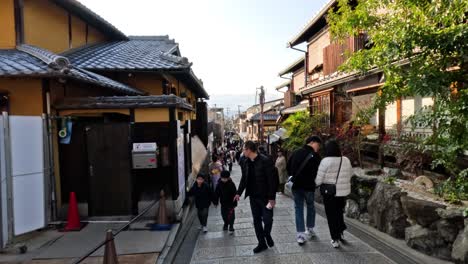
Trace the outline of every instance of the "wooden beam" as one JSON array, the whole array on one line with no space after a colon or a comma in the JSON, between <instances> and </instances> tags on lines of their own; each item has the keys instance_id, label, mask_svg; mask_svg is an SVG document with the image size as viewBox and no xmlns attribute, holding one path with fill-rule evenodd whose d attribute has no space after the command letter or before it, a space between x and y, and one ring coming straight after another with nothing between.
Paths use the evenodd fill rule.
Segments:
<instances>
[{"instance_id":1,"label":"wooden beam","mask_svg":"<svg viewBox=\"0 0 468 264\"><path fill-rule=\"evenodd\" d=\"M397 114L397 132L398 138L401 134L402 130L402 101L401 97L399 98L398 98L396 102Z\"/></svg>"},{"instance_id":2,"label":"wooden beam","mask_svg":"<svg viewBox=\"0 0 468 264\"><path fill-rule=\"evenodd\" d=\"M15 23L16 43L18 45L24 43L24 25L23 6L23 0L14 0L14 11Z\"/></svg>"},{"instance_id":3,"label":"wooden beam","mask_svg":"<svg viewBox=\"0 0 468 264\"><path fill-rule=\"evenodd\" d=\"M72 18L70 13L68 13L68 33L69 45L69 49L73 48L72 41Z\"/></svg>"}]
</instances>

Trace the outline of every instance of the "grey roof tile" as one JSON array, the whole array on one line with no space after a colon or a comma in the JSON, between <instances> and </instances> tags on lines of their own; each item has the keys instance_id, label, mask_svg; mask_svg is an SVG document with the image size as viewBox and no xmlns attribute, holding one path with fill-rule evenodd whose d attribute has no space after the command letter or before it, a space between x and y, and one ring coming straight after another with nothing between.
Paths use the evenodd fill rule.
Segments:
<instances>
[{"instance_id":1,"label":"grey roof tile","mask_svg":"<svg viewBox=\"0 0 468 264\"><path fill-rule=\"evenodd\" d=\"M280 115L278 114L263 114L264 120L267 121L276 121L277 119ZM259 113L256 114L250 118L250 120L259 121L260 119L261 114Z\"/></svg>"},{"instance_id":2,"label":"grey roof tile","mask_svg":"<svg viewBox=\"0 0 468 264\"><path fill-rule=\"evenodd\" d=\"M68 63L68 59L43 49L28 45L21 45L14 49L0 49L0 77L19 76L56 77L70 78L108 88L120 93L130 95L141 95L145 93L141 91L98 74L74 66Z\"/></svg>"},{"instance_id":3,"label":"grey roof tile","mask_svg":"<svg viewBox=\"0 0 468 264\"><path fill-rule=\"evenodd\" d=\"M92 70L113 70L117 69L124 70L157 70L162 69L169 70L188 69L191 65L186 58L170 54L178 44L166 36L140 36L136 37L129 37L129 40L108 42L89 46L69 51L63 54L65 56L70 59L71 63L79 67Z\"/></svg>"}]
</instances>

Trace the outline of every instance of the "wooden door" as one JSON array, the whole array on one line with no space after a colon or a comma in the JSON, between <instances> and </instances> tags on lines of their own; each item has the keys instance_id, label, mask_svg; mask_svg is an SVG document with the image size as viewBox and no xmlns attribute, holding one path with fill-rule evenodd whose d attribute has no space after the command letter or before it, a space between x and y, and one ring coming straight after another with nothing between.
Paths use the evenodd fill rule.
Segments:
<instances>
[{"instance_id":1,"label":"wooden door","mask_svg":"<svg viewBox=\"0 0 468 264\"><path fill-rule=\"evenodd\" d=\"M130 215L132 202L131 199L131 176L130 159L129 136L129 123L110 123L108 124L99 124L91 125L86 127L90 191L89 211L91 216L111 216Z\"/></svg>"}]
</instances>

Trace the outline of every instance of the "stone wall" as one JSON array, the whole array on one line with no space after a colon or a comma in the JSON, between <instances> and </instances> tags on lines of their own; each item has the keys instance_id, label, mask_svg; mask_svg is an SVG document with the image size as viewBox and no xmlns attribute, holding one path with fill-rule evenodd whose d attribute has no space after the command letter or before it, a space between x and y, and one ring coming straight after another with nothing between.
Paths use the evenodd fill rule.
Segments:
<instances>
[{"instance_id":1,"label":"stone wall","mask_svg":"<svg viewBox=\"0 0 468 264\"><path fill-rule=\"evenodd\" d=\"M405 240L408 246L421 252L441 259L454 261L458 263L468 263L468 219L463 216L462 208L448 208L445 204L413 197L399 187L395 185L385 183L377 177L360 175L352 177L352 191L347 202L345 213L347 217L356 219L394 237Z\"/></svg>"}]
</instances>

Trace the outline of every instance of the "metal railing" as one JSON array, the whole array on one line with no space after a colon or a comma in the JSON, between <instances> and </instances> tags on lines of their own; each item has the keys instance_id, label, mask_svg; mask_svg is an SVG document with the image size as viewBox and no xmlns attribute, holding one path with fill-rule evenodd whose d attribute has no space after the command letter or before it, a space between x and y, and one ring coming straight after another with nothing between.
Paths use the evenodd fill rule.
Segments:
<instances>
[{"instance_id":1,"label":"metal railing","mask_svg":"<svg viewBox=\"0 0 468 264\"><path fill-rule=\"evenodd\" d=\"M159 200L155 200L155 201L144 209L140 214L136 216L114 233L113 234L113 239L120 233L126 229L133 223L135 222L148 212ZM72 264L76 264L80 263L90 256L108 242L111 240L105 239L104 240L84 255L74 262Z\"/></svg>"}]
</instances>

